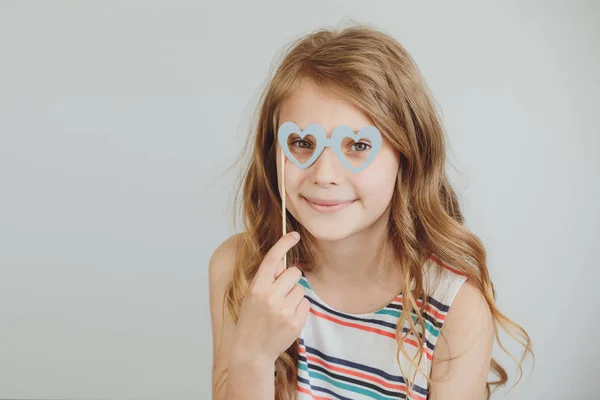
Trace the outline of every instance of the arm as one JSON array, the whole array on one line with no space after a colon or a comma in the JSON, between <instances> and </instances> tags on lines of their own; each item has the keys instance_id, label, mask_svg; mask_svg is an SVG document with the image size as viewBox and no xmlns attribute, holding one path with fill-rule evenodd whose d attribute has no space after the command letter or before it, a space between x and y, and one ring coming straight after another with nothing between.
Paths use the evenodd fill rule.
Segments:
<instances>
[{"instance_id":1,"label":"arm","mask_svg":"<svg viewBox=\"0 0 600 400\"><path fill-rule=\"evenodd\" d=\"M231 279L237 248L238 236L232 236L220 245L215 251L211 258L209 266L209 289L213 347L212 387L213 400L274 399L274 364L269 361L244 357L242 349L233 343L235 324L224 304L224 297L226 286ZM228 368L227 375L221 376L226 368Z\"/></svg>"},{"instance_id":2,"label":"arm","mask_svg":"<svg viewBox=\"0 0 600 400\"><path fill-rule=\"evenodd\" d=\"M484 399L487 378L490 365L492 349L494 338L494 321L488 305L481 291L467 280L460 288L449 310L436 345L432 361L431 374L432 383L429 399L434 400L452 400L456 399L475 400ZM454 358L451 362L446 360Z\"/></svg>"}]
</instances>

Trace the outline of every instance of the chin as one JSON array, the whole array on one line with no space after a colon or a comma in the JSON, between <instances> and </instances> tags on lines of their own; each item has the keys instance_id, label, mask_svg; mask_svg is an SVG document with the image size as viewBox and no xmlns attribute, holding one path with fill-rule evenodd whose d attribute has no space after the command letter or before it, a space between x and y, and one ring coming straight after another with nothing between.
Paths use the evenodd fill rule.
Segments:
<instances>
[{"instance_id":1,"label":"chin","mask_svg":"<svg viewBox=\"0 0 600 400\"><path fill-rule=\"evenodd\" d=\"M335 212L319 212L315 210L303 199L298 202L291 202L289 210L294 217L316 240L332 242L339 241L345 239L361 230L362 212L358 203L350 205L348 208Z\"/></svg>"},{"instance_id":2,"label":"chin","mask_svg":"<svg viewBox=\"0 0 600 400\"><path fill-rule=\"evenodd\" d=\"M304 226L315 239L319 241L331 242L335 242L343 240L347 238L352 235L354 231L348 227L338 225L334 227L329 224L309 223L307 224L303 224Z\"/></svg>"},{"instance_id":3,"label":"chin","mask_svg":"<svg viewBox=\"0 0 600 400\"><path fill-rule=\"evenodd\" d=\"M330 219L312 215L308 215L302 215L298 221L316 240L330 242L334 242L343 240L351 236L361 229L357 226L347 219Z\"/></svg>"}]
</instances>

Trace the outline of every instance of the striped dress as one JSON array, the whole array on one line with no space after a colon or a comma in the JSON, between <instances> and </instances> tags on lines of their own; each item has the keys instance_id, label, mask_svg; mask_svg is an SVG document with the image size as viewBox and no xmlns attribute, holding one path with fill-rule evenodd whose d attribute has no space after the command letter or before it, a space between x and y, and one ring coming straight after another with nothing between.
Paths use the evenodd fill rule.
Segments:
<instances>
[{"instance_id":1,"label":"striped dress","mask_svg":"<svg viewBox=\"0 0 600 400\"><path fill-rule=\"evenodd\" d=\"M410 398L396 359L397 348L396 327L402 308L402 296L401 292L388 306L374 312L363 314L350 314L337 311L321 300L313 290L304 273L299 282L305 289L305 296L310 302L310 312L299 338L299 354L297 380L297 400L336 399L346 400L377 399L381 400L402 399L427 400L428 381L418 372L415 379L413 368L403 354L399 353L404 373L411 371L410 377L414 379L413 394ZM439 333L451 304L466 277L447 266L441 266L433 256L424 266L424 282L430 303L426 311L425 332L426 344L420 368L430 374L431 361ZM405 340L405 349L412 358L418 343L409 336Z\"/></svg>"}]
</instances>

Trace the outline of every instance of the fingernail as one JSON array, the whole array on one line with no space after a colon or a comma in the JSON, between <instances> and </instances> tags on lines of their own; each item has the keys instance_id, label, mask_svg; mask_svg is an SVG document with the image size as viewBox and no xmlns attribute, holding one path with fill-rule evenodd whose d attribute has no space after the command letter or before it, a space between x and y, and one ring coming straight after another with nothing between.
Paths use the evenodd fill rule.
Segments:
<instances>
[{"instance_id":1,"label":"fingernail","mask_svg":"<svg viewBox=\"0 0 600 400\"><path fill-rule=\"evenodd\" d=\"M298 239L300 238L300 234L299 233L294 231L295 232L292 232L290 233L292 237L296 238L294 239Z\"/></svg>"}]
</instances>

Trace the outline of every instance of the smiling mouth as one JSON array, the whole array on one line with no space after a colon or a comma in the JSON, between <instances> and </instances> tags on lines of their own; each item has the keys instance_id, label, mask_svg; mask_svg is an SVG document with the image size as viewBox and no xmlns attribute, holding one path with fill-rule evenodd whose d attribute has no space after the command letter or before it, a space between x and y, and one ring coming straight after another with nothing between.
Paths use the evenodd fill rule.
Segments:
<instances>
[{"instance_id":1,"label":"smiling mouth","mask_svg":"<svg viewBox=\"0 0 600 400\"><path fill-rule=\"evenodd\" d=\"M313 209L321 213L331 213L339 211L346 208L355 202L357 200L344 201L336 200L332 201L328 201L315 199L311 199L304 197L302 197Z\"/></svg>"}]
</instances>

